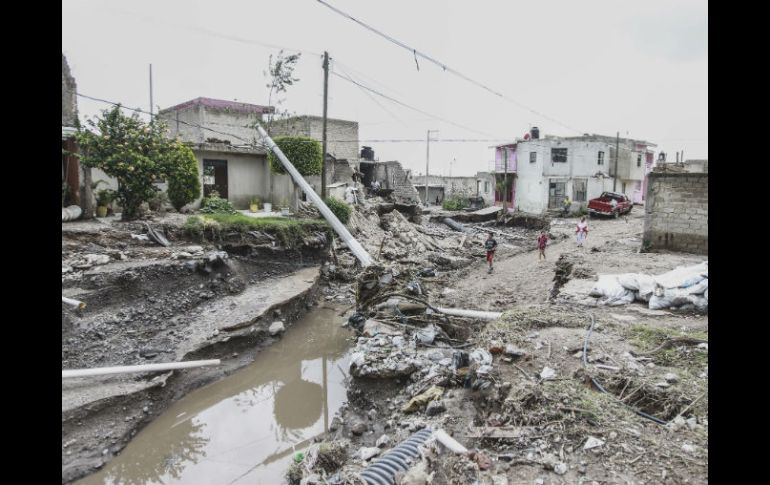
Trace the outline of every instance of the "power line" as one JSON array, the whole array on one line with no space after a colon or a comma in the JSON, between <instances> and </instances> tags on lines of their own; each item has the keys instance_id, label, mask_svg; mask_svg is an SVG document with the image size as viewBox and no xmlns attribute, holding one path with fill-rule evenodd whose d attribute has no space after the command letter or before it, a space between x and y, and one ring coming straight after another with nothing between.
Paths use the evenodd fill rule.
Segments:
<instances>
[{"instance_id":1,"label":"power line","mask_svg":"<svg viewBox=\"0 0 770 485\"><path fill-rule=\"evenodd\" d=\"M373 93L381 97L404 107L435 119L460 128L469 131L494 138L494 136L451 121L439 116L431 114L425 111L407 104L373 89L339 73L332 71L332 74Z\"/></svg>"},{"instance_id":2,"label":"power line","mask_svg":"<svg viewBox=\"0 0 770 485\"><path fill-rule=\"evenodd\" d=\"M316 0L320 3L340 15L347 18L360 25L366 29L384 38L390 42L412 53L416 58L418 56L436 65L446 72L448 72L489 92L518 106L532 113L576 132L582 133L582 131L574 128L527 106L504 94L472 78L436 59L361 21L329 4L323 0Z\"/></svg>"}]
</instances>

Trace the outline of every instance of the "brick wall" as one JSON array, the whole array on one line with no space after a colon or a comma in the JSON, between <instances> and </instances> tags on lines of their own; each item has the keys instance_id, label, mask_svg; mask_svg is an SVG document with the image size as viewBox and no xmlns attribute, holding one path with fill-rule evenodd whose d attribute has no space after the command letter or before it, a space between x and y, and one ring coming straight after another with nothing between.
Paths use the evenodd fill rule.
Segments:
<instances>
[{"instance_id":1,"label":"brick wall","mask_svg":"<svg viewBox=\"0 0 770 485\"><path fill-rule=\"evenodd\" d=\"M708 173L649 173L649 178L646 197L643 245L647 251L670 250L708 255Z\"/></svg>"}]
</instances>

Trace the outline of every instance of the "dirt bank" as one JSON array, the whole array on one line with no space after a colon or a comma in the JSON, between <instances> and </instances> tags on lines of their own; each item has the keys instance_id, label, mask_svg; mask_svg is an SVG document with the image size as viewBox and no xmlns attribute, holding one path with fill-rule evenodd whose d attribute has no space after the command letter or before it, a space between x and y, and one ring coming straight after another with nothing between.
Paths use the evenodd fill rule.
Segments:
<instances>
[{"instance_id":1,"label":"dirt bank","mask_svg":"<svg viewBox=\"0 0 770 485\"><path fill-rule=\"evenodd\" d=\"M313 243L286 248L267 240L263 243L243 240L240 235L214 243L186 239L180 225L183 219L170 217L154 224L165 229L172 246L163 247L134 236L145 232L141 225L97 222L62 224L62 294L88 303L83 311L62 305L62 369L67 369L215 358L223 360L221 366L150 375L136 374L62 380L62 481L68 483L103 466L140 429L167 406L191 390L229 374L251 362L260 349L278 339L267 331L273 321L282 321L287 328L313 306L321 293L332 291L322 287L319 270L328 253L328 244Z\"/></svg>"}]
</instances>

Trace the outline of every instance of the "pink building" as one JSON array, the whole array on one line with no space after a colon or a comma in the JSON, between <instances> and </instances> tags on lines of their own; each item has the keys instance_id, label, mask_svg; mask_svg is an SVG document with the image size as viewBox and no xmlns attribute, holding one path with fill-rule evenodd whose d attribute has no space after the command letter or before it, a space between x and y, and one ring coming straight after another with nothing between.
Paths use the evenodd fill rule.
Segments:
<instances>
[{"instance_id":1,"label":"pink building","mask_svg":"<svg viewBox=\"0 0 770 485\"><path fill-rule=\"evenodd\" d=\"M495 146L495 179L496 183L495 192L495 205L502 206L505 200L508 204L508 211L514 210L516 188L517 172L517 161L516 142L510 144ZM506 179L508 182L509 190L504 190Z\"/></svg>"}]
</instances>

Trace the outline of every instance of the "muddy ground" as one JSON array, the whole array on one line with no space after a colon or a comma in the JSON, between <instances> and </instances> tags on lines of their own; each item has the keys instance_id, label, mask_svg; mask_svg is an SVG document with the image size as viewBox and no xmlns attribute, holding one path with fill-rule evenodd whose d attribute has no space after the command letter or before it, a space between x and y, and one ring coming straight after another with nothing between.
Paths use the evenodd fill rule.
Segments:
<instances>
[{"instance_id":1,"label":"muddy ground","mask_svg":"<svg viewBox=\"0 0 770 485\"><path fill-rule=\"evenodd\" d=\"M162 373L71 379L62 380L62 481L67 484L99 468L124 447L130 438L168 405L191 390L229 374L252 362L258 351L281 336L268 333L270 323L282 320L287 327L314 305L320 295L334 290L321 288L319 268L328 255L328 244L284 248L269 241L252 241L239 236L212 243L189 237L181 228L186 217L174 214L148 222L165 232L172 246L164 247L135 236L147 232L142 223L125 224L110 218L89 222L66 223L62 225L62 295L87 302L87 307L81 311L62 304L62 369L100 367L214 358L223 360L220 366ZM338 300L353 300L349 293Z\"/></svg>"},{"instance_id":2,"label":"muddy ground","mask_svg":"<svg viewBox=\"0 0 770 485\"><path fill-rule=\"evenodd\" d=\"M529 241L499 247L494 274L488 274L480 247L482 235L466 248L472 264L419 280L432 305L504 312L502 319L489 323L468 320L434 321L450 337L427 348L410 343L416 321L376 316L393 324L391 330L404 337L397 345L391 336L360 337L358 346L372 363L366 372L377 366L377 354L383 355L383 367L351 382L348 405L327 441L349 443L346 456L328 470L306 467L303 474L318 480L335 476L344 483L358 483L358 475L370 462L359 454L372 454L379 443L382 454L423 427L443 428L471 451L471 455L429 454L406 477L399 474L397 483L502 483L541 484L602 483L706 483L708 476L708 315L689 312L654 311L639 303L616 307L586 306L585 293L598 274L636 272L658 274L708 259L702 256L670 253L640 253L644 209L636 208L627 219L590 219L590 233L584 248L577 248L572 236L577 219L555 219L551 221L552 242L546 251L547 259L539 262L532 232ZM492 373L465 378L440 369L456 353L449 345L468 351L486 349L493 355ZM438 384L440 398L409 413L401 407L431 387ZM595 321L584 360L582 351L593 316ZM389 363L388 354L407 365Z\"/></svg>"}]
</instances>

